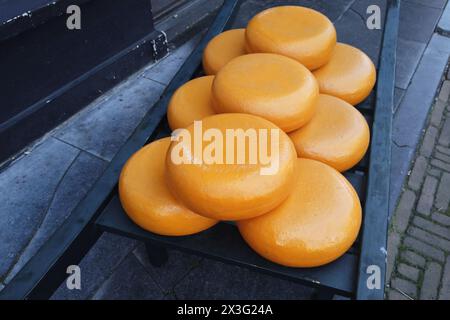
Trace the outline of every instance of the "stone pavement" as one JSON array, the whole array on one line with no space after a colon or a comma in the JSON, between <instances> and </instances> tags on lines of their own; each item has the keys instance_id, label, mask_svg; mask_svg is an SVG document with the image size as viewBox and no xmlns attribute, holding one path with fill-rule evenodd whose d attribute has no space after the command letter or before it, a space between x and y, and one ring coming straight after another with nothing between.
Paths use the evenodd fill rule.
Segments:
<instances>
[{"instance_id":1,"label":"stone pavement","mask_svg":"<svg viewBox=\"0 0 450 320\"><path fill-rule=\"evenodd\" d=\"M388 299L450 299L450 161L450 70L447 79L443 84L428 120L427 127L418 150L416 159L402 194L392 222L389 238L389 267L388 276L390 280L388 294Z\"/></svg>"},{"instance_id":2,"label":"stone pavement","mask_svg":"<svg viewBox=\"0 0 450 320\"><path fill-rule=\"evenodd\" d=\"M196 43L198 36L176 50L163 60L142 70L91 104L22 153L14 162L0 169L0 290L34 254L50 235L65 219L86 193L134 129L142 116L156 100ZM82 278L82 290L68 291L63 284L54 295L53 299L202 299L308 299L313 291L302 286L198 257L171 251L168 264L162 268L155 268L148 263L142 243L105 233L81 262ZM396 116L394 123L398 140L393 156L393 193L399 194L430 106L448 58L448 50L440 36L434 33L447 0L422 1L418 0L405 0L402 7L396 85ZM368 30L365 26L366 8L375 3L384 10L385 0L304 0L299 3L317 9L329 16L335 24L341 41L356 45L367 53L377 65L382 34L381 30ZM244 27L248 17L262 10L269 0L248 0L243 3L233 27ZM390 203L395 206L397 196L393 195ZM418 139L405 140L408 135ZM435 159L444 163L442 158Z\"/></svg>"}]
</instances>

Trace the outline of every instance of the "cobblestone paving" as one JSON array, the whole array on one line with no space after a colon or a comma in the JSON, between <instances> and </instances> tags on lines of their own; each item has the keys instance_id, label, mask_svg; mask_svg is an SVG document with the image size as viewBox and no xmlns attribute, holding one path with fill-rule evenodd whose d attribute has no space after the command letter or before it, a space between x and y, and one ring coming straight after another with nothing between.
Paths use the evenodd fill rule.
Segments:
<instances>
[{"instance_id":1,"label":"cobblestone paving","mask_svg":"<svg viewBox=\"0 0 450 320\"><path fill-rule=\"evenodd\" d=\"M400 299L450 299L450 151L450 72L448 72L428 120L427 126L424 132L421 144L417 148L417 155L392 221L389 237L388 275L390 279L387 290L387 298L395 300Z\"/></svg>"}]
</instances>

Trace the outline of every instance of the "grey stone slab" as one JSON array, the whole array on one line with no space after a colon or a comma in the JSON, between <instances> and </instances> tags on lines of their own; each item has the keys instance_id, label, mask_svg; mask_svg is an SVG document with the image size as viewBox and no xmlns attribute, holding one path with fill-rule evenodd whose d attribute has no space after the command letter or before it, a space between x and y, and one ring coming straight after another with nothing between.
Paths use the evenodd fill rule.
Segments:
<instances>
[{"instance_id":1,"label":"grey stone slab","mask_svg":"<svg viewBox=\"0 0 450 320\"><path fill-rule=\"evenodd\" d=\"M442 280L442 284L440 289L439 298L441 300L450 300L450 256L448 256L445 263L443 275Z\"/></svg>"},{"instance_id":2,"label":"grey stone slab","mask_svg":"<svg viewBox=\"0 0 450 320\"><path fill-rule=\"evenodd\" d=\"M116 153L125 142L140 122L144 114L159 98L164 88L164 86L154 81L140 77L134 77L115 88L99 100L97 100L64 124L53 133L59 139L108 161L112 159Z\"/></svg>"},{"instance_id":3,"label":"grey stone slab","mask_svg":"<svg viewBox=\"0 0 450 320\"><path fill-rule=\"evenodd\" d=\"M405 192L401 195L399 203L395 213L395 218L393 226L396 231L400 233L404 233L409 224L410 218L413 212L414 204L415 206L416 197L415 193L410 190L405 190Z\"/></svg>"},{"instance_id":4,"label":"grey stone slab","mask_svg":"<svg viewBox=\"0 0 450 320\"><path fill-rule=\"evenodd\" d=\"M450 174L444 172L442 176L441 180L439 184L438 191L436 195L436 199L435 206L437 210L444 211L444 213L448 209L450 201Z\"/></svg>"},{"instance_id":5,"label":"grey stone slab","mask_svg":"<svg viewBox=\"0 0 450 320\"><path fill-rule=\"evenodd\" d=\"M450 216L436 212L432 214L432 220L436 222L447 227L450 227Z\"/></svg>"},{"instance_id":6,"label":"grey stone slab","mask_svg":"<svg viewBox=\"0 0 450 320\"><path fill-rule=\"evenodd\" d=\"M387 293L388 300L392 300L396 301L403 300L411 300L407 296L394 289L390 289L389 291L388 289L388 295Z\"/></svg>"},{"instance_id":7,"label":"grey stone slab","mask_svg":"<svg viewBox=\"0 0 450 320\"><path fill-rule=\"evenodd\" d=\"M390 231L388 235L387 252L388 252L387 259L386 281L387 284L391 278L392 272L394 268L401 241L400 235L396 232Z\"/></svg>"},{"instance_id":8,"label":"grey stone slab","mask_svg":"<svg viewBox=\"0 0 450 320\"><path fill-rule=\"evenodd\" d=\"M433 101L448 59L448 55L444 55L440 52L432 49L427 48L417 69L414 75L410 85L397 111L394 116L393 123L393 139L398 146L408 146L415 149L421 135L424 124Z\"/></svg>"},{"instance_id":9,"label":"grey stone slab","mask_svg":"<svg viewBox=\"0 0 450 320\"><path fill-rule=\"evenodd\" d=\"M450 98L450 82L449 80L445 80L447 81L444 81L441 87L440 92L438 97L439 99L440 100L444 102L448 102Z\"/></svg>"},{"instance_id":10,"label":"grey stone slab","mask_svg":"<svg viewBox=\"0 0 450 320\"><path fill-rule=\"evenodd\" d=\"M120 265L115 271L101 286L93 296L93 300L100 300L104 299L111 300L132 300L152 299L152 300L164 298L164 294L144 268L133 254L130 254Z\"/></svg>"},{"instance_id":11,"label":"grey stone slab","mask_svg":"<svg viewBox=\"0 0 450 320\"><path fill-rule=\"evenodd\" d=\"M395 289L396 289L401 292L399 293L405 294L411 298L416 298L417 296L417 288L415 284L407 280L399 278L394 278L391 282L391 286Z\"/></svg>"},{"instance_id":12,"label":"grey stone slab","mask_svg":"<svg viewBox=\"0 0 450 320\"><path fill-rule=\"evenodd\" d=\"M402 252L400 257L402 261L404 261L410 264L411 265L416 266L424 269L426 261L425 258L414 252L409 250L406 250Z\"/></svg>"},{"instance_id":13,"label":"grey stone slab","mask_svg":"<svg viewBox=\"0 0 450 320\"><path fill-rule=\"evenodd\" d=\"M198 268L191 271L175 288L175 293L178 299L227 299L236 300L240 299L244 300L253 299L309 299L312 293L312 289L291 282L278 279L235 266L228 265L218 262L205 259Z\"/></svg>"},{"instance_id":14,"label":"grey stone slab","mask_svg":"<svg viewBox=\"0 0 450 320\"><path fill-rule=\"evenodd\" d=\"M420 149L420 154L426 157L430 157L434 149L435 144L438 133L438 129L437 128L433 126L429 126L426 130L422 142Z\"/></svg>"},{"instance_id":15,"label":"grey stone slab","mask_svg":"<svg viewBox=\"0 0 450 320\"><path fill-rule=\"evenodd\" d=\"M439 144L440 144L445 147L450 147L450 118L446 118L444 123L440 134L439 140Z\"/></svg>"},{"instance_id":16,"label":"grey stone slab","mask_svg":"<svg viewBox=\"0 0 450 320\"><path fill-rule=\"evenodd\" d=\"M397 268L397 272L401 274L404 277L415 282L417 282L419 278L420 274L420 273L419 269L416 268L403 263L400 263Z\"/></svg>"},{"instance_id":17,"label":"grey stone slab","mask_svg":"<svg viewBox=\"0 0 450 320\"><path fill-rule=\"evenodd\" d=\"M426 6L442 9L444 8L447 1L448 0L402 0L402 2L409 2Z\"/></svg>"},{"instance_id":18,"label":"grey stone slab","mask_svg":"<svg viewBox=\"0 0 450 320\"><path fill-rule=\"evenodd\" d=\"M412 226L408 228L408 234L422 241L446 251L450 248L450 241L444 239L440 237L418 228Z\"/></svg>"},{"instance_id":19,"label":"grey stone slab","mask_svg":"<svg viewBox=\"0 0 450 320\"><path fill-rule=\"evenodd\" d=\"M354 46L360 49L368 55L376 66L378 62L381 45L382 35L382 30L369 30L366 25L366 21L356 12L353 10L348 10L335 24L339 42L343 42Z\"/></svg>"},{"instance_id":20,"label":"grey stone slab","mask_svg":"<svg viewBox=\"0 0 450 320\"><path fill-rule=\"evenodd\" d=\"M422 185L423 180L428 166L428 160L423 156L419 156L415 159L414 163L408 182L408 186L412 189L416 191L419 191Z\"/></svg>"},{"instance_id":21,"label":"grey stone slab","mask_svg":"<svg viewBox=\"0 0 450 320\"><path fill-rule=\"evenodd\" d=\"M445 36L440 35L436 33L434 33L430 42L429 43L428 48L431 50L437 51L444 55L448 57L448 55L450 52L450 38Z\"/></svg>"},{"instance_id":22,"label":"grey stone slab","mask_svg":"<svg viewBox=\"0 0 450 320\"><path fill-rule=\"evenodd\" d=\"M83 199L93 184L106 167L106 162L82 151L68 169L66 173L59 183L57 188L50 203L46 214L38 229L9 274L5 281L7 284L12 278L35 253L66 219L81 199Z\"/></svg>"},{"instance_id":23,"label":"grey stone slab","mask_svg":"<svg viewBox=\"0 0 450 320\"><path fill-rule=\"evenodd\" d=\"M450 240L450 229L441 226L431 221L430 221L418 216L414 216L413 223L417 226L425 230L447 239ZM450 249L450 245L449 247L446 249Z\"/></svg>"},{"instance_id":24,"label":"grey stone slab","mask_svg":"<svg viewBox=\"0 0 450 320\"><path fill-rule=\"evenodd\" d=\"M450 34L450 3L447 3L447 4L444 11L438 24L438 28L440 32L444 32L446 35Z\"/></svg>"},{"instance_id":25,"label":"grey stone slab","mask_svg":"<svg viewBox=\"0 0 450 320\"><path fill-rule=\"evenodd\" d=\"M79 150L52 138L47 138L22 158L18 160L0 173L0 281L4 278L38 229L47 213L62 179L79 153Z\"/></svg>"},{"instance_id":26,"label":"grey stone slab","mask_svg":"<svg viewBox=\"0 0 450 320\"><path fill-rule=\"evenodd\" d=\"M137 245L136 241L131 239L115 235L108 233L104 233L83 259L80 264L81 274L81 290L71 290L67 289L66 284L63 282L51 298L55 300L77 300L90 298L114 272L121 263L134 249Z\"/></svg>"},{"instance_id":27,"label":"grey stone slab","mask_svg":"<svg viewBox=\"0 0 450 320\"><path fill-rule=\"evenodd\" d=\"M425 180L419 200L416 208L417 212L421 213L421 214L429 216L431 212L433 206L434 198L438 184L438 180L434 177L430 176L427 176Z\"/></svg>"},{"instance_id":28,"label":"grey stone slab","mask_svg":"<svg viewBox=\"0 0 450 320\"><path fill-rule=\"evenodd\" d=\"M431 37L437 24L441 14L441 9L431 7L409 2L402 2L400 12L399 37L405 39L418 41L423 43L427 43Z\"/></svg>"},{"instance_id":29,"label":"grey stone slab","mask_svg":"<svg viewBox=\"0 0 450 320\"><path fill-rule=\"evenodd\" d=\"M396 75L396 86L402 89L407 89L414 73L417 67L421 57L425 49L426 45L425 43L399 38L398 40L397 47Z\"/></svg>"},{"instance_id":30,"label":"grey stone slab","mask_svg":"<svg viewBox=\"0 0 450 320\"><path fill-rule=\"evenodd\" d=\"M407 90L401 89L396 87L394 91L394 113L398 108L398 107L402 100L406 91Z\"/></svg>"},{"instance_id":31,"label":"grey stone slab","mask_svg":"<svg viewBox=\"0 0 450 320\"><path fill-rule=\"evenodd\" d=\"M200 39L200 36L196 36L177 49L169 53L165 58L161 60L157 63L151 66L142 73L143 77L156 81L162 84L166 85L168 84L195 47Z\"/></svg>"},{"instance_id":32,"label":"grey stone slab","mask_svg":"<svg viewBox=\"0 0 450 320\"><path fill-rule=\"evenodd\" d=\"M162 290L166 293L173 292L174 286L180 282L191 270L199 265L201 259L197 256L183 253L173 250L168 251L169 254L169 258L166 264L161 267L155 267L150 264L148 258L144 245L140 244L134 251L134 253L137 258L146 269L147 271Z\"/></svg>"},{"instance_id":33,"label":"grey stone slab","mask_svg":"<svg viewBox=\"0 0 450 320\"><path fill-rule=\"evenodd\" d=\"M402 190L402 187L410 167L410 161L414 153L414 149L407 147L398 147L397 145L393 144L391 148L391 161L390 184L390 202L389 206L390 214L391 217L393 212L396 207L399 196Z\"/></svg>"},{"instance_id":34,"label":"grey stone slab","mask_svg":"<svg viewBox=\"0 0 450 320\"><path fill-rule=\"evenodd\" d=\"M436 127L440 127L440 125L443 119L443 113L445 109L445 104L443 101L437 100L435 104L434 105L430 120L430 124L436 126Z\"/></svg>"},{"instance_id":35,"label":"grey stone slab","mask_svg":"<svg viewBox=\"0 0 450 320\"><path fill-rule=\"evenodd\" d=\"M441 250L427 244L414 238L408 236L403 240L403 245L418 253L419 253L425 257L427 257L438 261L443 262L445 258L445 253Z\"/></svg>"}]
</instances>

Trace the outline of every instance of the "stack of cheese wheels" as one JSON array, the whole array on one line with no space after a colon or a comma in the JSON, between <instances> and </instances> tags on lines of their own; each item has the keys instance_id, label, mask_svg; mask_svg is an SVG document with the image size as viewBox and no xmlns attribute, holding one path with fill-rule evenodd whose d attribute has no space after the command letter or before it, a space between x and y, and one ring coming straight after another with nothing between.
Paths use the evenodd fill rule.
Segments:
<instances>
[{"instance_id":1,"label":"stack of cheese wheels","mask_svg":"<svg viewBox=\"0 0 450 320\"><path fill-rule=\"evenodd\" d=\"M169 104L167 116L173 137L156 141L138 151L124 166L119 183L120 198L124 209L133 221L148 231L163 235L177 236L188 235L208 229L220 221L235 221L243 238L253 250L270 261L290 267L316 267L336 260L349 249L357 237L361 223L361 205L356 191L341 173L355 166L363 157L369 147L370 131L364 116L353 106L364 100L372 91L376 78L375 68L369 57L357 48L337 42L336 31L329 18L314 10L297 6L281 6L265 10L251 19L246 28L226 31L212 39L206 47L203 56L203 67L206 75L187 82L174 93Z\"/></svg>"}]
</instances>

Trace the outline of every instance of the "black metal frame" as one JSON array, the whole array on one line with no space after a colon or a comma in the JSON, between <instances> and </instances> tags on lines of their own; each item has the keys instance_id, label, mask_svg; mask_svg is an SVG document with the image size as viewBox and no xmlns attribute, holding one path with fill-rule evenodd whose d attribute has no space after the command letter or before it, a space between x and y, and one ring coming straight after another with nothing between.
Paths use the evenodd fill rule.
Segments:
<instances>
[{"instance_id":1,"label":"black metal frame","mask_svg":"<svg viewBox=\"0 0 450 320\"><path fill-rule=\"evenodd\" d=\"M372 137L370 157L365 159L355 168L345 174L358 192L365 207L362 234L349 251L335 262L316 268L289 268L277 265L262 258L246 246L233 223L221 223L210 229L193 236L179 237L164 237L145 231L133 223L124 213L117 195L117 182L122 167L128 158L146 143L169 134L165 113L170 98L175 90L182 84L201 73L201 58L204 47L214 36L230 26L231 18L236 11L239 0L225 0L222 8L206 34L167 87L160 99L146 115L131 137L121 149L88 194L79 204L70 216L34 256L0 293L0 299L48 299L67 276L66 266L78 263L103 232L112 232L144 241L152 265L161 266L167 261L166 247L181 250L219 260L318 288L317 299L331 298L335 293L357 299L383 299L386 256L386 242L389 192L390 150L396 43L398 24L399 0L388 0L387 11L375 103L363 103L358 107L372 125ZM366 268L371 265L379 266L380 288L369 289L366 284L370 275Z\"/></svg>"}]
</instances>

